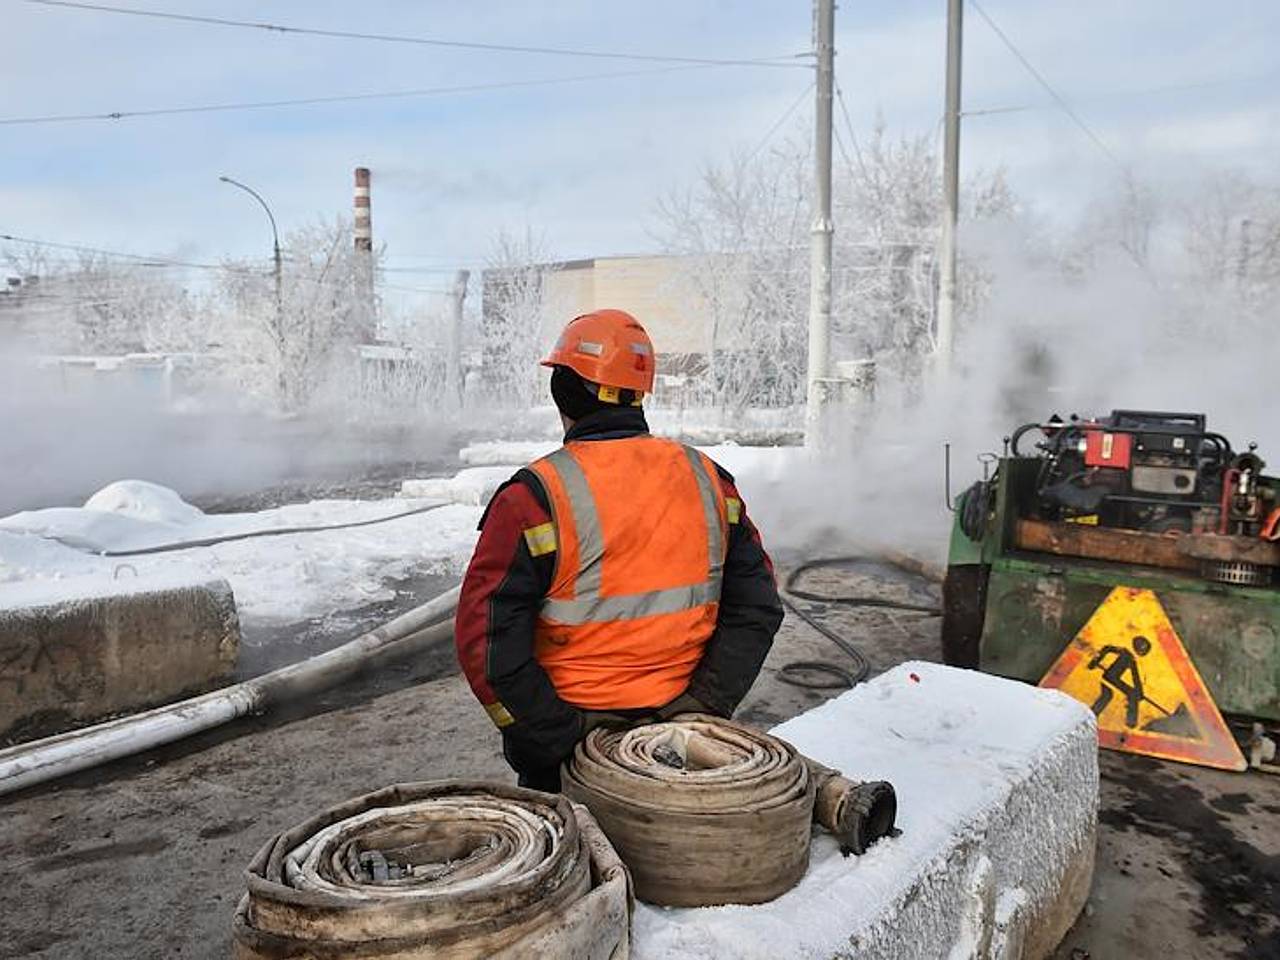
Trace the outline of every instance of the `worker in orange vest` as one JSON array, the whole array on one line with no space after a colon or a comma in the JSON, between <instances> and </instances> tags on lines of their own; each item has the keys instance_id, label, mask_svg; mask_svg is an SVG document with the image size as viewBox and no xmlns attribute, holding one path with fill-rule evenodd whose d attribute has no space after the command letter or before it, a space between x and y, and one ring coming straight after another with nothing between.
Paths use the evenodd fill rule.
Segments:
<instances>
[{"instance_id":1,"label":"worker in orange vest","mask_svg":"<svg viewBox=\"0 0 1280 960\"><path fill-rule=\"evenodd\" d=\"M694 448L650 435L640 402L654 387L655 359L651 340L636 319L622 310L602 309L571 320L544 365L552 368L551 392L565 425L564 446L515 474L493 497L481 521L479 540L463 583L454 631L459 661L474 693L503 734L504 754L524 787L558 792L560 765L587 731L601 724L620 725L689 711L730 716L757 677L783 615L771 564L730 475Z\"/></svg>"}]
</instances>

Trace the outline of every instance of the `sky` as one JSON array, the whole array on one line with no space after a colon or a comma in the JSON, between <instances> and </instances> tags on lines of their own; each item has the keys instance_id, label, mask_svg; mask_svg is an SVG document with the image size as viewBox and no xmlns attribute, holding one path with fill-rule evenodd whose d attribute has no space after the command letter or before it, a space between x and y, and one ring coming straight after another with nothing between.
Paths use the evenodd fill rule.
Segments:
<instances>
[{"instance_id":1,"label":"sky","mask_svg":"<svg viewBox=\"0 0 1280 960\"><path fill-rule=\"evenodd\" d=\"M809 61L812 16L809 0L648 0L644 3L372 0L357 4L335 0L119 0L119 6L319 28L488 43L714 59L781 58L786 67L730 66L674 70L663 64L293 35L0 0L0 120L591 76L575 82L390 100L70 123L0 124L0 233L185 259L268 256L270 227L252 199L217 180L227 174L252 186L269 201L282 229L349 212L353 166L373 168L373 229L399 284L421 290L441 288L455 267L483 265L498 231L535 231L553 255L564 259L655 250L655 202L666 192L690 184L701 169L758 144L791 105L801 102L777 136L812 124ZM968 0L965 19L963 170L1004 167L1016 192L1042 216L1068 220L1124 167L1158 182L1189 178L1210 166L1269 171L1280 148L1280 5L1272 0L1075 0L982 0L983 9L1106 146L1101 148L1058 109ZM938 135L942 110L946 0L848 0L837 9L837 77L861 137L881 115L893 133Z\"/></svg>"}]
</instances>

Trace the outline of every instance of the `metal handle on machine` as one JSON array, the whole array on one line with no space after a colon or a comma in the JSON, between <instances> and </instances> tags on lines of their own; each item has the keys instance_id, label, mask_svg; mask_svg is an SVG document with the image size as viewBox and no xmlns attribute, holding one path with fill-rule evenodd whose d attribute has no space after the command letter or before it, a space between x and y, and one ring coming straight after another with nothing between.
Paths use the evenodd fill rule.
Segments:
<instances>
[{"instance_id":1,"label":"metal handle on machine","mask_svg":"<svg viewBox=\"0 0 1280 960\"><path fill-rule=\"evenodd\" d=\"M945 504L949 512L954 513L956 509L951 492L951 444L947 440L944 444L944 488Z\"/></svg>"}]
</instances>

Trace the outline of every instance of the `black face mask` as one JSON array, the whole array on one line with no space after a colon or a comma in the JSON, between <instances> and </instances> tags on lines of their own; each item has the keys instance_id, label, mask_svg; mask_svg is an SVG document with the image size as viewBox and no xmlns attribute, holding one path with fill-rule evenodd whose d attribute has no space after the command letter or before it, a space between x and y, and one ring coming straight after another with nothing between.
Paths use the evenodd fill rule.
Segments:
<instances>
[{"instance_id":1,"label":"black face mask","mask_svg":"<svg viewBox=\"0 0 1280 960\"><path fill-rule=\"evenodd\" d=\"M563 366L556 366L553 370L551 381L551 391L554 402L563 415L574 421L580 420L590 414L603 410L619 409L630 405L635 399L634 391L624 390L620 391L620 403L609 403L598 398L595 387L570 368Z\"/></svg>"}]
</instances>

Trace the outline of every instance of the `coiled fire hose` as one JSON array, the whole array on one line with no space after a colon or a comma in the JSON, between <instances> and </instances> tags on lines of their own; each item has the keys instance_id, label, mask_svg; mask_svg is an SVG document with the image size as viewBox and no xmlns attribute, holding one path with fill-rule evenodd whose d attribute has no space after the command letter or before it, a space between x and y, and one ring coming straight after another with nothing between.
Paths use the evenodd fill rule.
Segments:
<instances>
[{"instance_id":1,"label":"coiled fire hose","mask_svg":"<svg viewBox=\"0 0 1280 960\"><path fill-rule=\"evenodd\" d=\"M862 853L873 842L893 832L897 802L892 786L886 782L852 783L835 771L807 759L782 740L734 722L698 714L686 714L671 721L619 730L595 729L580 742L561 773L565 795L589 808L630 870L638 899L667 907L764 903L796 885L808 867L811 823L815 821L836 835L843 853Z\"/></svg>"},{"instance_id":2,"label":"coiled fire hose","mask_svg":"<svg viewBox=\"0 0 1280 960\"><path fill-rule=\"evenodd\" d=\"M589 812L565 799L518 788L471 782L399 784L340 804L271 839L254 857L246 873L248 891L238 905L233 924L236 960L342 957L346 960L456 960L552 956L599 960L625 960L629 952L629 917L632 903L626 871Z\"/></svg>"}]
</instances>

